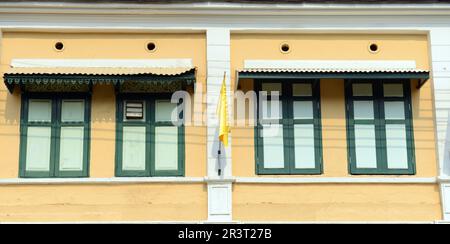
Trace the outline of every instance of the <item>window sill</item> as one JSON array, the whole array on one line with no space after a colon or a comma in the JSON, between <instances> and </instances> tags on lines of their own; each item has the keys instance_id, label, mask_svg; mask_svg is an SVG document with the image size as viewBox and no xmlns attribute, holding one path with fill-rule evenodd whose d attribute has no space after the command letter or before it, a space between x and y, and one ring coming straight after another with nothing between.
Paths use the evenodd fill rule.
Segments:
<instances>
[{"instance_id":1,"label":"window sill","mask_svg":"<svg viewBox=\"0 0 450 244\"><path fill-rule=\"evenodd\" d=\"M41 185L64 184L128 184L151 183L200 183L204 182L204 177L114 177L112 178L20 178L4 179L0 179L0 185Z\"/></svg>"},{"instance_id":2,"label":"window sill","mask_svg":"<svg viewBox=\"0 0 450 244\"><path fill-rule=\"evenodd\" d=\"M290 178L274 177L239 177L235 178L237 183L250 183L280 184L364 184L368 183L373 184L433 184L437 183L437 177L421 177L423 178L415 177L321 177L300 177L296 178L288 177Z\"/></svg>"},{"instance_id":3,"label":"window sill","mask_svg":"<svg viewBox=\"0 0 450 244\"><path fill-rule=\"evenodd\" d=\"M265 184L435 184L439 182L443 182L441 178L431 177L329 177L311 176L309 177L300 177L296 178L290 177L229 177L225 178L203 177L123 177L101 178L22 178L0 179L0 185L47 185L70 184L76 185L79 184L130 184L153 183L161 183L174 184L181 183L185 184L194 183L222 183ZM444 182L450 182L450 178L449 180Z\"/></svg>"}]
</instances>

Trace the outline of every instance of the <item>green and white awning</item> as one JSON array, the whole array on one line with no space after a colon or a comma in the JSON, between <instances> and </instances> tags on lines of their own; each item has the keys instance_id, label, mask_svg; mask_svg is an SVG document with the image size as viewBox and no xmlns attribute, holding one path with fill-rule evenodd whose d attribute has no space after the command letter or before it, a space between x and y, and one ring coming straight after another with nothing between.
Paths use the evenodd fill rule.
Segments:
<instances>
[{"instance_id":1,"label":"green and white awning","mask_svg":"<svg viewBox=\"0 0 450 244\"><path fill-rule=\"evenodd\" d=\"M421 69L417 68L416 60L245 60L243 69L237 71L238 80L247 78L252 79L384 79L415 79L419 80L419 88L429 79L429 70Z\"/></svg>"},{"instance_id":2,"label":"green and white awning","mask_svg":"<svg viewBox=\"0 0 450 244\"><path fill-rule=\"evenodd\" d=\"M81 91L91 88L95 84L113 84L118 91L159 91L180 89L185 85L189 85L195 82L196 67L190 67L159 68L153 67L146 68L114 67L108 67L106 68L100 67L20 67L13 67L4 73L4 82L11 94L16 86L25 91Z\"/></svg>"},{"instance_id":3,"label":"green and white awning","mask_svg":"<svg viewBox=\"0 0 450 244\"><path fill-rule=\"evenodd\" d=\"M429 70L407 68L401 69L397 68L391 69L387 68L381 69L367 69L355 68L351 69L321 68L248 68L237 71L238 79L318 79L395 79L415 79L419 80L419 88L429 79Z\"/></svg>"}]
</instances>

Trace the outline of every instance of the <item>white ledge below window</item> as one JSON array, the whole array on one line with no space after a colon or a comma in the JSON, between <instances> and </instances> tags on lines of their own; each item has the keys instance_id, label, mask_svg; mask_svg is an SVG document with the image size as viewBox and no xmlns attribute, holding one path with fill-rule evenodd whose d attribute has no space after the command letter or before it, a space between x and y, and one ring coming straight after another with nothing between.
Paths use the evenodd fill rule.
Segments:
<instances>
[{"instance_id":1,"label":"white ledge below window","mask_svg":"<svg viewBox=\"0 0 450 244\"><path fill-rule=\"evenodd\" d=\"M66 184L129 184L152 183L165 183L169 184L186 183L230 183L253 184L434 184L438 182L442 182L441 178L438 179L434 177L416 177L412 178L402 177L303 177L293 178L271 177L234 177L224 178L192 177L115 177L111 178L22 178L0 179L0 185L31 185Z\"/></svg>"},{"instance_id":2,"label":"white ledge below window","mask_svg":"<svg viewBox=\"0 0 450 244\"><path fill-rule=\"evenodd\" d=\"M381 184L385 183L392 184L432 184L437 183L437 179L434 177L421 178L415 177L416 178L396 177L331 177L315 177L293 178L281 178L275 177L271 178L267 177L239 177L235 179L237 183L255 183L278 184L282 183L287 184L363 184L367 183L374 184Z\"/></svg>"},{"instance_id":3,"label":"white ledge below window","mask_svg":"<svg viewBox=\"0 0 450 244\"><path fill-rule=\"evenodd\" d=\"M147 183L200 183L205 180L201 177L114 177L112 178L24 178L4 179L0 179L0 185L30 184L124 184Z\"/></svg>"}]
</instances>

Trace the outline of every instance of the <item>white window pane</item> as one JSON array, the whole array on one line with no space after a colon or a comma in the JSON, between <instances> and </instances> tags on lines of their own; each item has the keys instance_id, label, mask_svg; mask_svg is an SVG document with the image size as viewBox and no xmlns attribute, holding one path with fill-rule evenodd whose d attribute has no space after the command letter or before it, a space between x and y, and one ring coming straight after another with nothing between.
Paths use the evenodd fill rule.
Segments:
<instances>
[{"instance_id":1,"label":"white window pane","mask_svg":"<svg viewBox=\"0 0 450 244\"><path fill-rule=\"evenodd\" d=\"M178 170L178 127L172 126L163 127L156 127L155 130L155 170Z\"/></svg>"},{"instance_id":2,"label":"white window pane","mask_svg":"<svg viewBox=\"0 0 450 244\"><path fill-rule=\"evenodd\" d=\"M406 136L406 132L405 125L395 124L386 124L386 138L387 154L388 168L393 169L407 169L408 167L407 147Z\"/></svg>"},{"instance_id":3,"label":"white window pane","mask_svg":"<svg viewBox=\"0 0 450 244\"><path fill-rule=\"evenodd\" d=\"M312 88L311 84L293 84L292 86L293 92L293 96L312 96Z\"/></svg>"},{"instance_id":4,"label":"white window pane","mask_svg":"<svg viewBox=\"0 0 450 244\"><path fill-rule=\"evenodd\" d=\"M171 103L170 100L157 100L156 103L156 121L172 121L172 113L175 109L176 111L177 104L175 103Z\"/></svg>"},{"instance_id":5,"label":"white window pane","mask_svg":"<svg viewBox=\"0 0 450 244\"><path fill-rule=\"evenodd\" d=\"M384 96L387 97L403 97L403 84L384 84L383 86Z\"/></svg>"},{"instance_id":6,"label":"white window pane","mask_svg":"<svg viewBox=\"0 0 450 244\"><path fill-rule=\"evenodd\" d=\"M281 119L282 117L282 102L278 100L270 100L266 101L262 101L262 105L261 110L263 120L264 119Z\"/></svg>"},{"instance_id":7,"label":"white window pane","mask_svg":"<svg viewBox=\"0 0 450 244\"><path fill-rule=\"evenodd\" d=\"M51 129L50 127L28 127L27 132L26 169L26 171L49 171L50 169Z\"/></svg>"},{"instance_id":8,"label":"white window pane","mask_svg":"<svg viewBox=\"0 0 450 244\"><path fill-rule=\"evenodd\" d=\"M377 168L376 148L375 129L375 125L365 125L355 124L355 140L356 162L356 168Z\"/></svg>"},{"instance_id":9,"label":"white window pane","mask_svg":"<svg viewBox=\"0 0 450 244\"><path fill-rule=\"evenodd\" d=\"M51 120L51 100L39 100L31 99L33 100L29 100L28 117L28 121L41 122L50 122Z\"/></svg>"},{"instance_id":10,"label":"white window pane","mask_svg":"<svg viewBox=\"0 0 450 244\"><path fill-rule=\"evenodd\" d=\"M61 120L64 122L80 122L84 121L84 101L80 100L63 100L62 103Z\"/></svg>"},{"instance_id":11,"label":"white window pane","mask_svg":"<svg viewBox=\"0 0 450 244\"><path fill-rule=\"evenodd\" d=\"M294 115L294 119L313 119L313 105L312 101L294 101L293 104Z\"/></svg>"},{"instance_id":12,"label":"white window pane","mask_svg":"<svg viewBox=\"0 0 450 244\"><path fill-rule=\"evenodd\" d=\"M284 168L284 156L283 133L283 126L276 124L269 125L263 126L262 132L263 142L264 166L264 168Z\"/></svg>"},{"instance_id":13,"label":"white window pane","mask_svg":"<svg viewBox=\"0 0 450 244\"><path fill-rule=\"evenodd\" d=\"M405 119L404 102L398 101L394 102L385 102L384 105L385 115L385 119L398 119L402 120Z\"/></svg>"},{"instance_id":14,"label":"white window pane","mask_svg":"<svg viewBox=\"0 0 450 244\"><path fill-rule=\"evenodd\" d=\"M373 101L354 101L353 106L354 104L354 119L374 119L374 110Z\"/></svg>"},{"instance_id":15,"label":"white window pane","mask_svg":"<svg viewBox=\"0 0 450 244\"><path fill-rule=\"evenodd\" d=\"M278 91L280 96L282 93L282 84L280 83L262 83L262 91L267 91L267 95L270 96L272 95L271 91Z\"/></svg>"},{"instance_id":16,"label":"white window pane","mask_svg":"<svg viewBox=\"0 0 450 244\"><path fill-rule=\"evenodd\" d=\"M122 164L122 170L145 170L146 140L145 142L146 136L146 128L142 126L123 126L123 141Z\"/></svg>"},{"instance_id":17,"label":"white window pane","mask_svg":"<svg viewBox=\"0 0 450 244\"><path fill-rule=\"evenodd\" d=\"M295 160L295 168L315 168L315 159L314 136L314 125L310 124L296 124L294 126Z\"/></svg>"},{"instance_id":18,"label":"white window pane","mask_svg":"<svg viewBox=\"0 0 450 244\"><path fill-rule=\"evenodd\" d=\"M361 83L357 84L352 84L352 90L353 96L373 96L372 85L373 84L365 83Z\"/></svg>"},{"instance_id":19,"label":"white window pane","mask_svg":"<svg viewBox=\"0 0 450 244\"><path fill-rule=\"evenodd\" d=\"M84 127L61 127L60 154L60 164L59 169L62 171L79 171L83 170L83 161Z\"/></svg>"}]
</instances>

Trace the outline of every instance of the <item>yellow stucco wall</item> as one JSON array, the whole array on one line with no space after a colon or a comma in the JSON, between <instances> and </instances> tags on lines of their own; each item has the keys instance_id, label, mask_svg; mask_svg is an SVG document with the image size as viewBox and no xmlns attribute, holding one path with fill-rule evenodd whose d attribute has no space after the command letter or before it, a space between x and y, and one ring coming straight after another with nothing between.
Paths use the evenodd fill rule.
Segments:
<instances>
[{"instance_id":1,"label":"yellow stucco wall","mask_svg":"<svg viewBox=\"0 0 450 244\"><path fill-rule=\"evenodd\" d=\"M233 219L244 221L362 221L433 221L442 218L439 197L439 187L435 185L414 185L402 184L398 185L380 184L326 184L322 185L312 184L284 184L280 185L272 184L255 185L251 184L235 184L233 190Z\"/></svg>"},{"instance_id":2,"label":"yellow stucco wall","mask_svg":"<svg viewBox=\"0 0 450 244\"><path fill-rule=\"evenodd\" d=\"M0 221L184 221L203 220L207 219L207 203L206 186L202 184L176 184L153 183L149 184L103 184L81 185L55 185L15 186L0 186Z\"/></svg>"},{"instance_id":3,"label":"yellow stucco wall","mask_svg":"<svg viewBox=\"0 0 450 244\"><path fill-rule=\"evenodd\" d=\"M60 184L48 186L36 185L30 186L0 185L0 221L29 221L122 220L203 220L207 218L207 195L204 184L168 184L143 183L132 185L127 184L119 185L68 185ZM13 58L96 59L143 59L190 58L197 69L197 82L203 84L204 92L206 88L206 42L204 34L116 34L46 33L11 33L5 32L1 41L0 59L1 63L0 70L1 77ZM92 93L90 167L90 178L114 177L115 158L115 94L112 85L95 85ZM0 88L0 148L1 152L0 169L0 179L17 178L19 173L19 163L20 93L18 88L13 94L9 94L1 81ZM185 177L203 177L206 173L206 126L185 126L186 158ZM150 53L145 48L148 41L156 42L157 48L156 52ZM63 53L52 49L56 41L62 41L65 46Z\"/></svg>"},{"instance_id":4,"label":"yellow stucco wall","mask_svg":"<svg viewBox=\"0 0 450 244\"><path fill-rule=\"evenodd\" d=\"M393 184L373 185L346 184L340 185L327 184L323 185L295 184L290 185L262 184L242 184L236 183L233 187L233 217L238 220L349 220L432 220L441 218L441 207L437 185L397 185ZM272 34L233 34L231 38L231 60L232 75L237 70L243 68L244 60L258 59L269 60L283 59L328 60L415 60L418 68L429 69L429 59L428 40L426 35L400 35L314 34L280 35ZM386 177L384 176L351 176L348 171L344 87L344 79L323 79L320 81L322 128L323 158L323 174L315 177ZM395 176L404 178L437 177L437 161L436 156L431 79L420 89L416 89L417 81L411 81L416 164L417 175L412 176ZM270 177L292 178L312 177L307 175L256 175L254 153L254 128L247 126L237 126L232 128L233 142L232 148L233 176L244 177ZM245 92L252 89L252 79L240 81L240 88ZM368 51L368 46L374 40L380 47L379 53L373 54ZM290 53L284 54L279 51L280 43L288 42L291 47Z\"/></svg>"}]
</instances>

